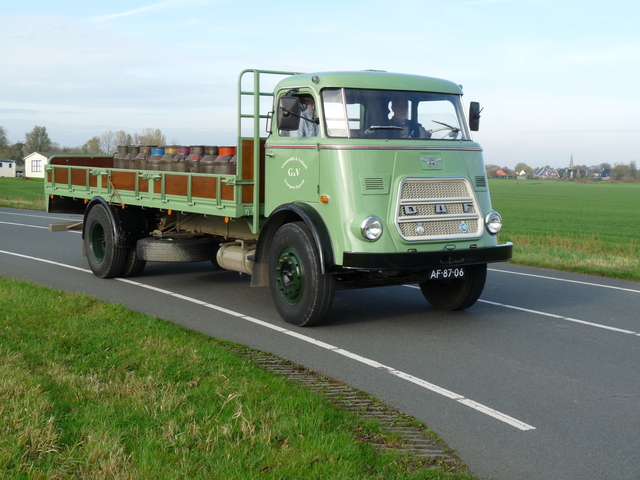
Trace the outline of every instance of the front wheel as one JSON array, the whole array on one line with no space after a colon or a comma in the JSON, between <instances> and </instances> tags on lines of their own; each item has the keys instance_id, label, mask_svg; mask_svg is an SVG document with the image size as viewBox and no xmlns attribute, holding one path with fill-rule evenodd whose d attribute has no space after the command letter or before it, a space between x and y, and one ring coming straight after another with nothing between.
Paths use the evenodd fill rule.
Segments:
<instances>
[{"instance_id":1,"label":"front wheel","mask_svg":"<svg viewBox=\"0 0 640 480\"><path fill-rule=\"evenodd\" d=\"M486 279L487 268L486 264L466 266L466 274L465 278L459 279L437 280L423 282L419 284L422 292L427 301L434 307L439 310L453 311L458 310L463 310L472 306L478 299L483 291Z\"/></svg>"},{"instance_id":2,"label":"front wheel","mask_svg":"<svg viewBox=\"0 0 640 480\"><path fill-rule=\"evenodd\" d=\"M335 282L333 276L322 273L319 256L309 228L302 222L284 224L275 234L269 254L270 288L277 309L282 318L288 323L299 326L310 326L319 324L323 319L332 304L335 287Z\"/></svg>"}]
</instances>

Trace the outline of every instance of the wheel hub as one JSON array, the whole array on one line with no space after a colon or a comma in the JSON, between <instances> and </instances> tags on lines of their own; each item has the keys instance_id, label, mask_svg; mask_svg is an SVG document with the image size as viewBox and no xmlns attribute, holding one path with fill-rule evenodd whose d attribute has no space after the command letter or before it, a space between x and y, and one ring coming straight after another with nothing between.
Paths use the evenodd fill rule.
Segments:
<instances>
[{"instance_id":1,"label":"wheel hub","mask_svg":"<svg viewBox=\"0 0 640 480\"><path fill-rule=\"evenodd\" d=\"M279 256L276 268L276 282L280 293L282 297L288 304L293 305L298 303L304 290L304 272L302 264L300 260L300 256L296 249L292 247L288 247L283 249Z\"/></svg>"}]
</instances>

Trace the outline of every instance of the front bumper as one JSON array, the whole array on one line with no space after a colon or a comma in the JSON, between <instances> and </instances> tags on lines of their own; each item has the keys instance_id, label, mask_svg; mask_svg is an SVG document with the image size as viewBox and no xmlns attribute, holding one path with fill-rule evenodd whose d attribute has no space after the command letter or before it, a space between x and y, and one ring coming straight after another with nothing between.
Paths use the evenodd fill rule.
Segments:
<instances>
[{"instance_id":1,"label":"front bumper","mask_svg":"<svg viewBox=\"0 0 640 480\"><path fill-rule=\"evenodd\" d=\"M342 267L349 269L378 270L412 270L416 271L447 266L458 266L509 261L512 257L512 242L507 242L506 244L490 247L472 249L429 252L376 253L364 253L344 252Z\"/></svg>"}]
</instances>

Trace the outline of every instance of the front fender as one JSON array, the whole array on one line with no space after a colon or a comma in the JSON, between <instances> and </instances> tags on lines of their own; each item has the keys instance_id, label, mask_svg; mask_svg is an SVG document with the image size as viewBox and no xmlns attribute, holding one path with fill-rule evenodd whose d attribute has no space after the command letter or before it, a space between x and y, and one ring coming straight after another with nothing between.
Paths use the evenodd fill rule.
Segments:
<instances>
[{"instance_id":1,"label":"front fender","mask_svg":"<svg viewBox=\"0 0 640 480\"><path fill-rule=\"evenodd\" d=\"M282 205L276 208L266 220L260 231L253 270L251 286L269 286L269 281L267 269L269 253L274 235L282 225L293 222L302 221L309 227L319 255L321 270L323 274L330 272L335 264L330 234L324 221L315 208L305 203L298 202Z\"/></svg>"}]
</instances>

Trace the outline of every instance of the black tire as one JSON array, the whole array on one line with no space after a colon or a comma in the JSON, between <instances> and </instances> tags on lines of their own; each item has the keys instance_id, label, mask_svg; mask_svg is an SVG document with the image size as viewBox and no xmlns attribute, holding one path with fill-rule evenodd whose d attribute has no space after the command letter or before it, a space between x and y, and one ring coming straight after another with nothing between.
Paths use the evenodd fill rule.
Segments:
<instances>
[{"instance_id":1,"label":"black tire","mask_svg":"<svg viewBox=\"0 0 640 480\"><path fill-rule=\"evenodd\" d=\"M463 310L472 306L478 299L483 291L486 279L487 268L486 264L466 266L466 275L464 279L441 280L426 281L419 284L422 292L427 301L434 307L439 310L454 311Z\"/></svg>"},{"instance_id":2,"label":"black tire","mask_svg":"<svg viewBox=\"0 0 640 480\"><path fill-rule=\"evenodd\" d=\"M146 237L137 241L137 256L142 260L154 262L192 262L209 261L214 260L218 249L220 241L212 237L176 237L174 238Z\"/></svg>"},{"instance_id":3,"label":"black tire","mask_svg":"<svg viewBox=\"0 0 640 480\"><path fill-rule=\"evenodd\" d=\"M332 275L322 274L319 256L310 231L306 224L298 222L283 225L276 233L272 242L269 254L270 289L277 309L282 318L288 323L299 326L310 326L319 324L323 319L331 306L335 289L335 281Z\"/></svg>"},{"instance_id":4,"label":"black tire","mask_svg":"<svg viewBox=\"0 0 640 480\"><path fill-rule=\"evenodd\" d=\"M139 275L144 269L146 265L146 261L139 258L137 254L137 250L136 247L131 247L127 249L127 254L121 277L133 277Z\"/></svg>"},{"instance_id":5,"label":"black tire","mask_svg":"<svg viewBox=\"0 0 640 480\"><path fill-rule=\"evenodd\" d=\"M94 206L89 212L85 221L86 226L84 242L88 261L90 268L95 275L101 278L111 278L119 276L124 268L126 257L126 248L116 247L115 244L116 233L110 215L105 206L99 204Z\"/></svg>"}]
</instances>

